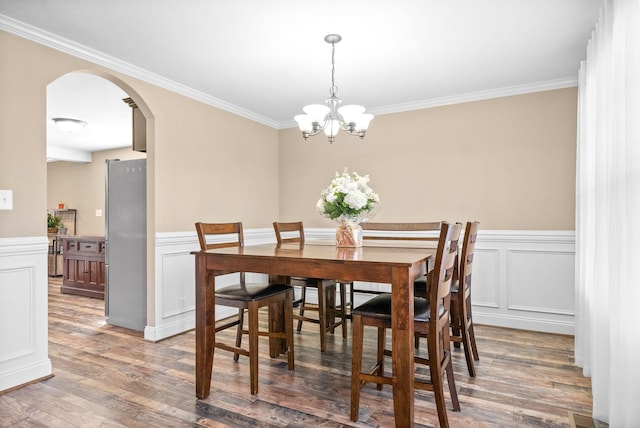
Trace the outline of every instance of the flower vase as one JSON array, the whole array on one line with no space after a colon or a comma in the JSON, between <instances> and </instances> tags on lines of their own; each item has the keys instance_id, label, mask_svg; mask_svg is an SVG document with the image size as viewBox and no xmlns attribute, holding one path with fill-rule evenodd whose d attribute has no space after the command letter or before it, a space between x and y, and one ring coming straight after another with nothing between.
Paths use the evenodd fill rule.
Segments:
<instances>
[{"instance_id":1,"label":"flower vase","mask_svg":"<svg viewBox=\"0 0 640 428\"><path fill-rule=\"evenodd\" d=\"M336 247L347 247L349 248L362 247L363 241L363 236L362 229L360 225L353 222L342 222L338 227L336 231Z\"/></svg>"}]
</instances>

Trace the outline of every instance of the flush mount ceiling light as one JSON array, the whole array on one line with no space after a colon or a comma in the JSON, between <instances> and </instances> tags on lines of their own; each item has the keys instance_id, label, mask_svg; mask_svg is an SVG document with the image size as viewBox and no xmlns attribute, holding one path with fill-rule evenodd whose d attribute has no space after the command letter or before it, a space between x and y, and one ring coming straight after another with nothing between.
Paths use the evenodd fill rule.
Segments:
<instances>
[{"instance_id":1,"label":"flush mount ceiling light","mask_svg":"<svg viewBox=\"0 0 640 428\"><path fill-rule=\"evenodd\" d=\"M68 133L72 133L77 132L83 129L87 124L87 123L83 121L78 119L68 118L52 118L52 121L63 131Z\"/></svg>"},{"instance_id":2,"label":"flush mount ceiling light","mask_svg":"<svg viewBox=\"0 0 640 428\"><path fill-rule=\"evenodd\" d=\"M348 105L338 108L338 105L343 101L335 95L338 89L335 83L335 44L341 42L341 36L336 34L329 34L323 39L328 43L332 45L332 63L330 97L325 100L326 105L315 104L305 106L303 110L305 114L298 115L294 117L302 133L304 139L317 134L323 129L331 144L341 128L347 134L364 138L369 122L373 119L373 115L364 113L365 107L358 105Z\"/></svg>"}]
</instances>

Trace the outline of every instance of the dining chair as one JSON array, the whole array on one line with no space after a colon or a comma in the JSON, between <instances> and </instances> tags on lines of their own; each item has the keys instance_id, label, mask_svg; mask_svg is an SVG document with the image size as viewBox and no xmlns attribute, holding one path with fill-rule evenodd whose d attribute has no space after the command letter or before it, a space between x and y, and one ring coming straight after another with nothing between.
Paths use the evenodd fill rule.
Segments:
<instances>
[{"instance_id":1,"label":"dining chair","mask_svg":"<svg viewBox=\"0 0 640 428\"><path fill-rule=\"evenodd\" d=\"M320 351L325 353L327 332L333 334L338 326L341 326L343 339L347 339L345 299L346 295L344 286L341 282L339 286L340 300L338 304L336 300L336 280L330 279L290 277L290 285L301 288L300 298L294 300L293 304L298 307L298 314L294 313L293 318L298 321L296 331L301 332L303 321L311 322L319 325L320 333ZM303 221L297 222L273 222L274 229L278 245L291 244L304 245L305 241ZM311 305L307 300L307 288L317 288L318 305ZM319 317L315 318L305 315L305 311L317 311Z\"/></svg>"},{"instance_id":2,"label":"dining chair","mask_svg":"<svg viewBox=\"0 0 640 428\"><path fill-rule=\"evenodd\" d=\"M430 374L429 381L417 375L413 382L416 389L433 391L440 425L448 428L448 422L444 394L444 379L446 375L450 396L454 411L459 411L460 407L454 377L451 356L449 319L451 288L455 266L455 260L461 228L461 223L451 224L442 222L433 271L436 286L430 288L429 298L414 297L414 330L427 336L427 357L415 355L414 363L428 365ZM368 382L376 383L378 391L382 389L383 384L392 384L392 377L384 372L384 358L391 355L391 351L385 350L386 330L391 328L392 318L392 298L390 292L376 296L352 311L353 336L350 420L355 422L358 418L361 389ZM370 370L362 371L364 326L372 326L377 328L377 350L376 363Z\"/></svg>"},{"instance_id":3,"label":"dining chair","mask_svg":"<svg viewBox=\"0 0 640 428\"><path fill-rule=\"evenodd\" d=\"M466 224L460 257L456 257L456 269L451 291L451 340L456 348L463 347L469 375L475 378L476 372L474 361L480 361L473 326L471 296L471 283L475 244L477 239L479 222L475 221ZM415 293L419 296L426 292L432 279L420 278L414 284ZM417 335L416 342L420 339Z\"/></svg>"},{"instance_id":4,"label":"dining chair","mask_svg":"<svg viewBox=\"0 0 640 428\"><path fill-rule=\"evenodd\" d=\"M399 223L389 222L365 222L361 224L363 232L363 243L371 245L375 243L381 244L388 243L395 241L411 241L421 243L437 243L442 222L403 222ZM376 295L388 292L363 288L357 288L353 282L344 284L350 287L350 298L347 307L354 308L354 298L356 293L365 294L372 294ZM427 264L427 271L430 269Z\"/></svg>"},{"instance_id":5,"label":"dining chair","mask_svg":"<svg viewBox=\"0 0 640 428\"><path fill-rule=\"evenodd\" d=\"M458 266L458 274L452 286L451 321L452 340L455 347L463 346L467 365L470 376L475 377L476 375L474 360L479 362L479 356L476 343L472 317L471 288L472 271L475 245L477 238L479 222L467 222L465 232L460 259Z\"/></svg>"},{"instance_id":6,"label":"dining chair","mask_svg":"<svg viewBox=\"0 0 640 428\"><path fill-rule=\"evenodd\" d=\"M251 395L258 394L258 336L266 336L270 338L283 339L285 343L289 370L294 370L293 313L292 304L294 292L290 285L275 283L246 283L244 272L239 272L240 278L239 283L215 289L215 304L223 306L238 308L238 319L222 320L216 323L213 344L214 348L222 349L234 353L234 361L238 361L239 355L249 356ZM244 247L243 227L241 222L231 223L209 223L197 222L195 224L201 251L206 251L212 249L230 247ZM283 310L284 326L282 331L259 331L259 309L267 306L269 311ZM235 345L230 345L218 340L216 333L237 325ZM249 338L248 350L241 347L242 338L243 334L248 334ZM248 329L244 329L244 310L248 311ZM223 272L222 274L235 273L233 272Z\"/></svg>"}]
</instances>

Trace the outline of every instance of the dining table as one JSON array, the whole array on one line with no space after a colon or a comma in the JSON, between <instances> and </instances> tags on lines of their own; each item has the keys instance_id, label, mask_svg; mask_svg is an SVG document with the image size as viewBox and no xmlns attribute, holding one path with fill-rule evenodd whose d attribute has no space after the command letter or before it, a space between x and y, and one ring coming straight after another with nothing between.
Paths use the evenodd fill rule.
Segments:
<instances>
[{"instance_id":1,"label":"dining table","mask_svg":"<svg viewBox=\"0 0 640 428\"><path fill-rule=\"evenodd\" d=\"M392 299L392 370L393 404L396 427L412 427L414 420L414 305L414 279L426 274L428 261L434 254L434 249L394 246L339 247L326 242L309 240L302 244L264 244L240 247L227 247L195 252L196 310L196 397L202 399L210 395L214 353L215 327L215 276L232 272L250 272L267 274L271 277L285 279L292 276L335 279L342 281L357 281L390 284ZM275 346L269 345L272 352Z\"/></svg>"}]
</instances>

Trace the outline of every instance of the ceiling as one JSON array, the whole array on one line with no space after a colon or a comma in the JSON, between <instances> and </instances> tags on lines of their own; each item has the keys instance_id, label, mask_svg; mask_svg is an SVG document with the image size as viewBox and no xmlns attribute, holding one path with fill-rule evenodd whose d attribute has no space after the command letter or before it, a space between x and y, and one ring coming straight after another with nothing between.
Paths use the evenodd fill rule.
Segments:
<instances>
[{"instance_id":1,"label":"ceiling","mask_svg":"<svg viewBox=\"0 0 640 428\"><path fill-rule=\"evenodd\" d=\"M47 160L91 161L89 152L132 146L132 116L131 107L122 100L129 96L118 86L103 78L87 73L68 73L47 86ZM51 118L71 118L81 120L88 123L80 132L66 133L55 125Z\"/></svg>"},{"instance_id":2,"label":"ceiling","mask_svg":"<svg viewBox=\"0 0 640 428\"><path fill-rule=\"evenodd\" d=\"M178 3L172 0L64 0L0 0L0 28L277 128L294 126L293 118L307 104L321 102L328 97L331 73L331 46L323 41L325 34L337 33L342 36L335 55L337 94L347 104L363 104L371 114L380 114L576 85L579 62L586 57L586 48L603 0L304 0L190 0ZM101 150L111 144L130 144L130 109L120 100L127 96L114 85L88 75L71 75L49 86L48 117L76 115L90 124L77 136L75 149ZM121 125L97 125L103 120L113 120L120 116L129 118L127 131L110 135L104 131ZM48 133L49 142L64 148L69 135L54 135L55 128Z\"/></svg>"}]
</instances>

